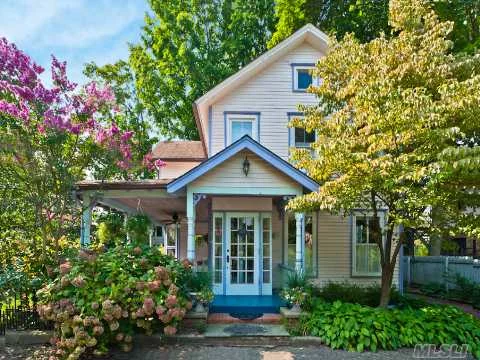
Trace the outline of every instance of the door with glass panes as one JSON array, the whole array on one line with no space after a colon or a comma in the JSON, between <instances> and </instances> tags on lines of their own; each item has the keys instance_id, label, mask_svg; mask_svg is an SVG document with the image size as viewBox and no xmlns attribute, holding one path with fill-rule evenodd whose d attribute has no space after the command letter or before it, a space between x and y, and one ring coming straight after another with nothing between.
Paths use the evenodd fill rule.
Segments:
<instances>
[{"instance_id":1,"label":"door with glass panes","mask_svg":"<svg viewBox=\"0 0 480 360\"><path fill-rule=\"evenodd\" d=\"M215 213L213 221L214 241L212 245L214 284L213 289L215 294L234 295L271 295L272 291L271 278L271 215L255 213Z\"/></svg>"}]
</instances>

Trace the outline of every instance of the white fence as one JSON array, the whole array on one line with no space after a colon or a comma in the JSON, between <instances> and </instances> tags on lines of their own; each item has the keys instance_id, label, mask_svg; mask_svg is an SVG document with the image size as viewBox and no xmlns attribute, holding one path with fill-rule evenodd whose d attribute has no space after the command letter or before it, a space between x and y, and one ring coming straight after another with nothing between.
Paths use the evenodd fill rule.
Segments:
<instances>
[{"instance_id":1,"label":"white fence","mask_svg":"<svg viewBox=\"0 0 480 360\"><path fill-rule=\"evenodd\" d=\"M448 287L447 277L453 276L457 273L470 280L480 284L480 260L475 260L469 257L437 256L414 257L408 256L404 256L401 268L403 281L408 285L414 284L423 285L430 283L438 283L443 284Z\"/></svg>"}]
</instances>

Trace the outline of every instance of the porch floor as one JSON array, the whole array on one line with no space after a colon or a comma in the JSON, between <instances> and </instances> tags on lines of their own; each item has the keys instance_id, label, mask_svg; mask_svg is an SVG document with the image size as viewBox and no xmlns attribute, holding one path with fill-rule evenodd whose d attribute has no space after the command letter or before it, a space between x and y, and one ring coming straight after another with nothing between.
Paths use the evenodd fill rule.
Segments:
<instances>
[{"instance_id":1,"label":"porch floor","mask_svg":"<svg viewBox=\"0 0 480 360\"><path fill-rule=\"evenodd\" d=\"M285 302L277 295L275 294L270 296L248 295L225 296L221 295L216 295L210 306L210 313L234 313L238 314L273 313L280 313L280 306L285 306Z\"/></svg>"}]
</instances>

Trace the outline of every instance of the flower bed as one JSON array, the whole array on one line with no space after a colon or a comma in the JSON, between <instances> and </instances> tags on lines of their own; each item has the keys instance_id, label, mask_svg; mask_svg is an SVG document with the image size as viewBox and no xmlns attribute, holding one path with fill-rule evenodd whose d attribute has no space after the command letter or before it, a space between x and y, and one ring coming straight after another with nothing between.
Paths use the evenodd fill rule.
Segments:
<instances>
[{"instance_id":1,"label":"flower bed","mask_svg":"<svg viewBox=\"0 0 480 360\"><path fill-rule=\"evenodd\" d=\"M299 325L289 330L296 335L307 335L318 336L329 346L335 349L343 349L353 351L357 351L385 349L389 350L404 347L413 347L417 344L433 344L437 345L448 344L468 344L470 350L478 359L480 355L480 321L471 315L451 306L438 306L430 305L417 308L408 307L403 309L385 309L340 302L329 303L321 301L316 301L312 308L312 312L300 318Z\"/></svg>"},{"instance_id":2,"label":"flower bed","mask_svg":"<svg viewBox=\"0 0 480 360\"><path fill-rule=\"evenodd\" d=\"M174 335L180 322L192 305L187 296L188 291L184 287L191 274L190 265L186 262L182 263L169 256L163 254L156 248L124 246L111 249L103 253L95 253L83 250L79 254L78 258L66 262L61 265L56 278L39 292L41 303L38 310L42 318L55 321L54 356L60 358L77 359L82 353L89 352L100 355L106 353L112 344L118 344L122 350L129 351L132 347L132 335L139 330L149 334L162 331L165 335Z\"/></svg>"}]
</instances>

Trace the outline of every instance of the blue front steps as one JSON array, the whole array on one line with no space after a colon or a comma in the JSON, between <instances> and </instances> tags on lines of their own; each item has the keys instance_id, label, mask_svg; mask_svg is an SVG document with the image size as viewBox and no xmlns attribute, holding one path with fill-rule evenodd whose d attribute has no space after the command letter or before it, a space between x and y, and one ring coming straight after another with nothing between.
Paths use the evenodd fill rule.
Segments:
<instances>
[{"instance_id":1,"label":"blue front steps","mask_svg":"<svg viewBox=\"0 0 480 360\"><path fill-rule=\"evenodd\" d=\"M285 305L284 301L277 295L268 296L246 295L224 296L216 295L213 301L210 305L210 313L234 313L238 314L265 313L280 313L280 307Z\"/></svg>"}]
</instances>

